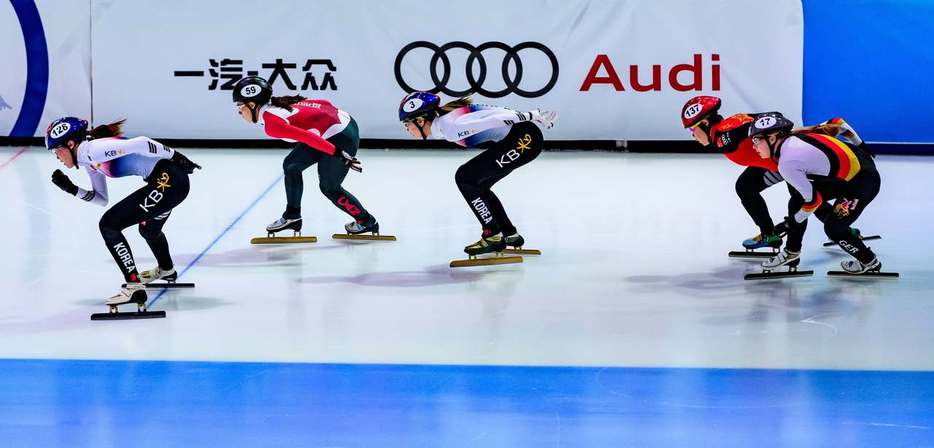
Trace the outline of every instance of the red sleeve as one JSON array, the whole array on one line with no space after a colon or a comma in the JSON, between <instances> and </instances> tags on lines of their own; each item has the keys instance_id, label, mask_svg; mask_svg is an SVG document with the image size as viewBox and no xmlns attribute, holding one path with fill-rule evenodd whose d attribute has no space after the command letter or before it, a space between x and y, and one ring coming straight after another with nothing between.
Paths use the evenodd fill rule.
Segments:
<instances>
[{"instance_id":1,"label":"red sleeve","mask_svg":"<svg viewBox=\"0 0 934 448\"><path fill-rule=\"evenodd\" d=\"M335 146L331 143L317 135L308 131L294 126L284 119L268 112L263 113L264 129L268 136L276 138L283 138L297 141L305 144L315 149L323 152L329 155L333 155L335 151Z\"/></svg>"}]
</instances>

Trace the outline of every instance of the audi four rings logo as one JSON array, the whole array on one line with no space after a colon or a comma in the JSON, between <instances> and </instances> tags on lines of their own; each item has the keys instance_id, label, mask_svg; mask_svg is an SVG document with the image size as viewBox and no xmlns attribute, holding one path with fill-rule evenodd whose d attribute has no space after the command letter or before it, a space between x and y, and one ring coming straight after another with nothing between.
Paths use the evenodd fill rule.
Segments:
<instances>
[{"instance_id":1,"label":"audi four rings logo","mask_svg":"<svg viewBox=\"0 0 934 448\"><path fill-rule=\"evenodd\" d=\"M490 98L501 98L513 93L526 98L539 97L550 91L557 82L559 74L559 65L556 55L548 48L539 42L523 42L512 47L502 42L488 42L477 46L461 41L455 41L440 46L426 41L417 41L404 46L399 52L395 60L394 71L396 79L400 87L409 93L420 89L414 88L402 77L401 68L403 61L408 53L415 49L422 48L433 51L429 64L429 74L434 85L429 91L435 93L440 92L453 97L462 97L475 93ZM523 64L519 54L524 50L536 50L545 56L551 64L551 76L546 84L535 90L527 90L537 86L521 86L523 75ZM491 49L497 49L505 52L501 68L501 75L506 87L500 90L488 90L483 87L487 77L487 64L482 52ZM447 86L451 76L452 65L447 53L450 49L463 49L469 52L464 68L469 86L468 90L455 90ZM514 66L514 72L510 76L510 66ZM478 66L478 73L474 73L474 66ZM439 61L441 64L439 76Z\"/></svg>"}]
</instances>

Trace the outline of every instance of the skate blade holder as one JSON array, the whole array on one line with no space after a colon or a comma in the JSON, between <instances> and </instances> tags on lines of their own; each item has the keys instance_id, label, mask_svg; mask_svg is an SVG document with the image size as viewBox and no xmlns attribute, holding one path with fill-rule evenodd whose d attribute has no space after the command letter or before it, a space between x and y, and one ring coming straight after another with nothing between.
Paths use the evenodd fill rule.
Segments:
<instances>
[{"instance_id":1,"label":"skate blade holder","mask_svg":"<svg viewBox=\"0 0 934 448\"><path fill-rule=\"evenodd\" d=\"M796 266L789 266L787 271L783 271L773 272L772 270L764 269L759 273L748 273L744 275L744 280L754 280L777 279L813 276L814 272L813 270L798 270Z\"/></svg>"},{"instance_id":2,"label":"skate blade holder","mask_svg":"<svg viewBox=\"0 0 934 448\"><path fill-rule=\"evenodd\" d=\"M294 231L292 237L283 237L275 236L275 232L268 232L266 237L256 237L251 239L251 244L282 244L305 243L316 243L318 239L314 236L301 236L300 231Z\"/></svg>"},{"instance_id":3,"label":"skate blade holder","mask_svg":"<svg viewBox=\"0 0 934 448\"><path fill-rule=\"evenodd\" d=\"M517 247L515 248L509 248L505 249L502 253L506 254L527 255L542 255L542 251L537 249L524 249L521 247Z\"/></svg>"},{"instance_id":4,"label":"skate blade holder","mask_svg":"<svg viewBox=\"0 0 934 448\"><path fill-rule=\"evenodd\" d=\"M522 263L524 259L520 256L503 256L502 253L498 253L492 257L481 257L474 255L469 255L467 259L454 260L450 262L450 268L481 266L496 265Z\"/></svg>"},{"instance_id":5,"label":"skate blade holder","mask_svg":"<svg viewBox=\"0 0 934 448\"><path fill-rule=\"evenodd\" d=\"M878 240L882 238L880 235L872 235L868 236L860 237L860 240L865 241L874 240ZM838 246L837 242L829 241L823 243L823 247L831 247Z\"/></svg>"},{"instance_id":6,"label":"skate blade holder","mask_svg":"<svg viewBox=\"0 0 934 448\"><path fill-rule=\"evenodd\" d=\"M195 288L195 283L173 282L171 281L167 282L154 281L143 285L145 289L146 288ZM121 286L126 288L126 283Z\"/></svg>"},{"instance_id":7,"label":"skate blade holder","mask_svg":"<svg viewBox=\"0 0 934 448\"><path fill-rule=\"evenodd\" d=\"M119 312L118 307L120 305L109 305L109 312L105 313L97 313L91 314L90 319L93 320L128 320L141 319L166 318L166 312L162 310L158 311L151 311L147 310L145 304L137 304L137 312Z\"/></svg>"},{"instance_id":8,"label":"skate blade holder","mask_svg":"<svg viewBox=\"0 0 934 448\"><path fill-rule=\"evenodd\" d=\"M753 249L746 249L742 251L730 251L728 254L729 257L734 258L771 258L777 256L779 252L778 249L773 248L771 251L757 251Z\"/></svg>"},{"instance_id":9,"label":"skate blade holder","mask_svg":"<svg viewBox=\"0 0 934 448\"><path fill-rule=\"evenodd\" d=\"M888 278L892 279L899 278L900 274L897 272L869 271L859 274L851 273L844 271L831 270L827 272L828 277L849 278Z\"/></svg>"},{"instance_id":10,"label":"skate blade holder","mask_svg":"<svg viewBox=\"0 0 934 448\"><path fill-rule=\"evenodd\" d=\"M351 234L347 233L341 234L333 234L332 239L348 240L369 241L395 241L397 240L396 236L390 235L381 235L377 232L372 232L369 234Z\"/></svg>"}]
</instances>

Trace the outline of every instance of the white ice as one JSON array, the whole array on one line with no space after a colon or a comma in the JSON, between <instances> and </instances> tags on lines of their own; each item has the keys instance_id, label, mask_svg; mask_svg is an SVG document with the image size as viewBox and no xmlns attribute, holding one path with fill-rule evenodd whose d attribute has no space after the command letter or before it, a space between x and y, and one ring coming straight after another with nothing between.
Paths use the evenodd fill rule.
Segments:
<instances>
[{"instance_id":1,"label":"white ice","mask_svg":"<svg viewBox=\"0 0 934 448\"><path fill-rule=\"evenodd\" d=\"M547 152L494 187L530 247L545 252L518 265L450 269L447 262L463 256L462 247L478 239L479 227L453 183L455 169L475 153L458 151L362 150L363 174L350 173L344 185L378 217L384 234L397 234L398 242L349 243L329 239L350 219L319 194L314 168L305 172L304 233L320 237L315 245L261 248L248 243L285 208L281 181L225 233L226 229L280 176L284 150L182 150L205 168L192 176L192 194L172 215L165 229L178 269L185 268L220 235L219 240L181 277L198 287L165 293L152 308L167 310L167 319L108 322L90 322L88 314L107 311L102 301L116 291L123 279L101 241L97 223L104 209L65 195L48 181L58 163L50 153L34 147L11 161L18 148L1 148L0 193L2 265L0 269L0 358L29 358L213 360L320 362L895 369L933 369L934 279L928 256L934 244L931 226L934 158L881 156L877 160L884 181L881 193L855 225L868 234L882 233L883 240L870 242L886 269L902 273L898 280L839 280L825 277L846 257L838 248L824 249L821 225L812 223L805 241L802 267L815 269L815 277L759 283L742 280L744 272L756 271L756 261L731 260L725 255L757 231L737 200L733 185L741 169L717 155L659 155L592 152ZM134 227L125 231L141 268L154 267L154 258ZM774 219L782 217L788 192L783 183L766 191ZM139 178L110 180L112 204L142 184ZM72 180L86 187L87 176L71 169Z\"/></svg>"}]
</instances>

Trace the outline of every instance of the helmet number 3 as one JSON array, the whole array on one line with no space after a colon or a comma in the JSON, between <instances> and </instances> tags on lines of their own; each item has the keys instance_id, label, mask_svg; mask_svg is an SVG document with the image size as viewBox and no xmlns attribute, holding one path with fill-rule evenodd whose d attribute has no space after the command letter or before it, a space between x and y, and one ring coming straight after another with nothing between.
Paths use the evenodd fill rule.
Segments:
<instances>
[{"instance_id":1,"label":"helmet number 3","mask_svg":"<svg viewBox=\"0 0 934 448\"><path fill-rule=\"evenodd\" d=\"M408 101L404 104L403 110L406 112L411 112L416 110L423 105L423 101L419 99L412 99Z\"/></svg>"}]
</instances>

